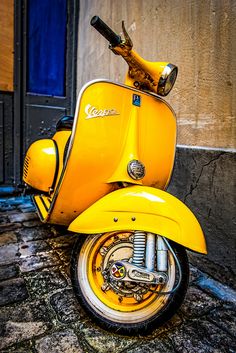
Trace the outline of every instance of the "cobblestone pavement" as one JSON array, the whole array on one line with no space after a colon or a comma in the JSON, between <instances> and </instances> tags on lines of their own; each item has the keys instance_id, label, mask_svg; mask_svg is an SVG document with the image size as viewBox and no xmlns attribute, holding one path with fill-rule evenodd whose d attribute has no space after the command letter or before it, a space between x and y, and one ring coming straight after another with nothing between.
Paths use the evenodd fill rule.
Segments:
<instances>
[{"instance_id":1,"label":"cobblestone pavement","mask_svg":"<svg viewBox=\"0 0 236 353\"><path fill-rule=\"evenodd\" d=\"M95 325L79 306L72 291L69 273L70 252L77 236L60 227L50 226L41 224L38 219L29 197L0 199L0 348L0 352L29 353L72 353L77 352L108 353L168 353L176 352L201 353L215 352L220 353L231 353L236 352L235 330L236 326L236 299L235 292L208 277L195 268L191 268L191 280L189 290L185 301L178 313L169 322L146 337L126 337L108 333Z\"/></svg>"}]
</instances>

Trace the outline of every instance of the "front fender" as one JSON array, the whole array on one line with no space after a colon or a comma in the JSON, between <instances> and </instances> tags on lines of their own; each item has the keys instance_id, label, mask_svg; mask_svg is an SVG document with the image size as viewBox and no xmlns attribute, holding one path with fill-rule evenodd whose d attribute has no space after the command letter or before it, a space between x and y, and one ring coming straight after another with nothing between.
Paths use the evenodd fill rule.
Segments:
<instances>
[{"instance_id":1,"label":"front fender","mask_svg":"<svg viewBox=\"0 0 236 353\"><path fill-rule=\"evenodd\" d=\"M123 230L142 230L158 234L176 242L194 251L202 253L207 253L205 239L201 228L196 218L186 205L170 194L161 190L150 187L140 186L136 185L114 191L99 200L78 216L70 225L68 229L74 232L89 234Z\"/></svg>"}]
</instances>

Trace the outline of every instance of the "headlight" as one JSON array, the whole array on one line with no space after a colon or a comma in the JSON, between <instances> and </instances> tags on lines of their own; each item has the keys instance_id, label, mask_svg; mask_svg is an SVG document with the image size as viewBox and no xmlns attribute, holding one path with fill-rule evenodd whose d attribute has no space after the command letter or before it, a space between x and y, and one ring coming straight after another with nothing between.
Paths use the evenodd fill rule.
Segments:
<instances>
[{"instance_id":1,"label":"headlight","mask_svg":"<svg viewBox=\"0 0 236 353\"><path fill-rule=\"evenodd\" d=\"M165 66L158 83L157 93L162 96L166 96L171 90L173 87L177 76L178 70L178 68L174 65L169 63Z\"/></svg>"}]
</instances>

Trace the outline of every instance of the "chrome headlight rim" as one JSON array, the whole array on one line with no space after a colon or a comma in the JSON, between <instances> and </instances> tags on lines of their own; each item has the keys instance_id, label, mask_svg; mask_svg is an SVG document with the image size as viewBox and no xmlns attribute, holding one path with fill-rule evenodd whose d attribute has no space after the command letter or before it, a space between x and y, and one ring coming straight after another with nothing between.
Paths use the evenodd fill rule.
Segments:
<instances>
[{"instance_id":1,"label":"chrome headlight rim","mask_svg":"<svg viewBox=\"0 0 236 353\"><path fill-rule=\"evenodd\" d=\"M162 96L166 96L169 94L173 87L175 83L177 77L178 71L178 67L170 63L165 66L158 83L157 94ZM170 88L167 90L166 89L166 85L168 81L173 75L173 81L171 84Z\"/></svg>"}]
</instances>

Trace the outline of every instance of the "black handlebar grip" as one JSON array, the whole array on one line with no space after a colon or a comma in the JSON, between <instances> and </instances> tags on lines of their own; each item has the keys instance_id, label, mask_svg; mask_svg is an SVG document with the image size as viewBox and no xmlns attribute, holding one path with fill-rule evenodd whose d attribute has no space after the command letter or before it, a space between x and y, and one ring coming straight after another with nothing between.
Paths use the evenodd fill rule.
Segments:
<instances>
[{"instance_id":1,"label":"black handlebar grip","mask_svg":"<svg viewBox=\"0 0 236 353\"><path fill-rule=\"evenodd\" d=\"M94 16L91 20L90 24L103 36L109 41L112 47L115 47L121 43L121 37L118 35L101 20L98 16Z\"/></svg>"}]
</instances>

